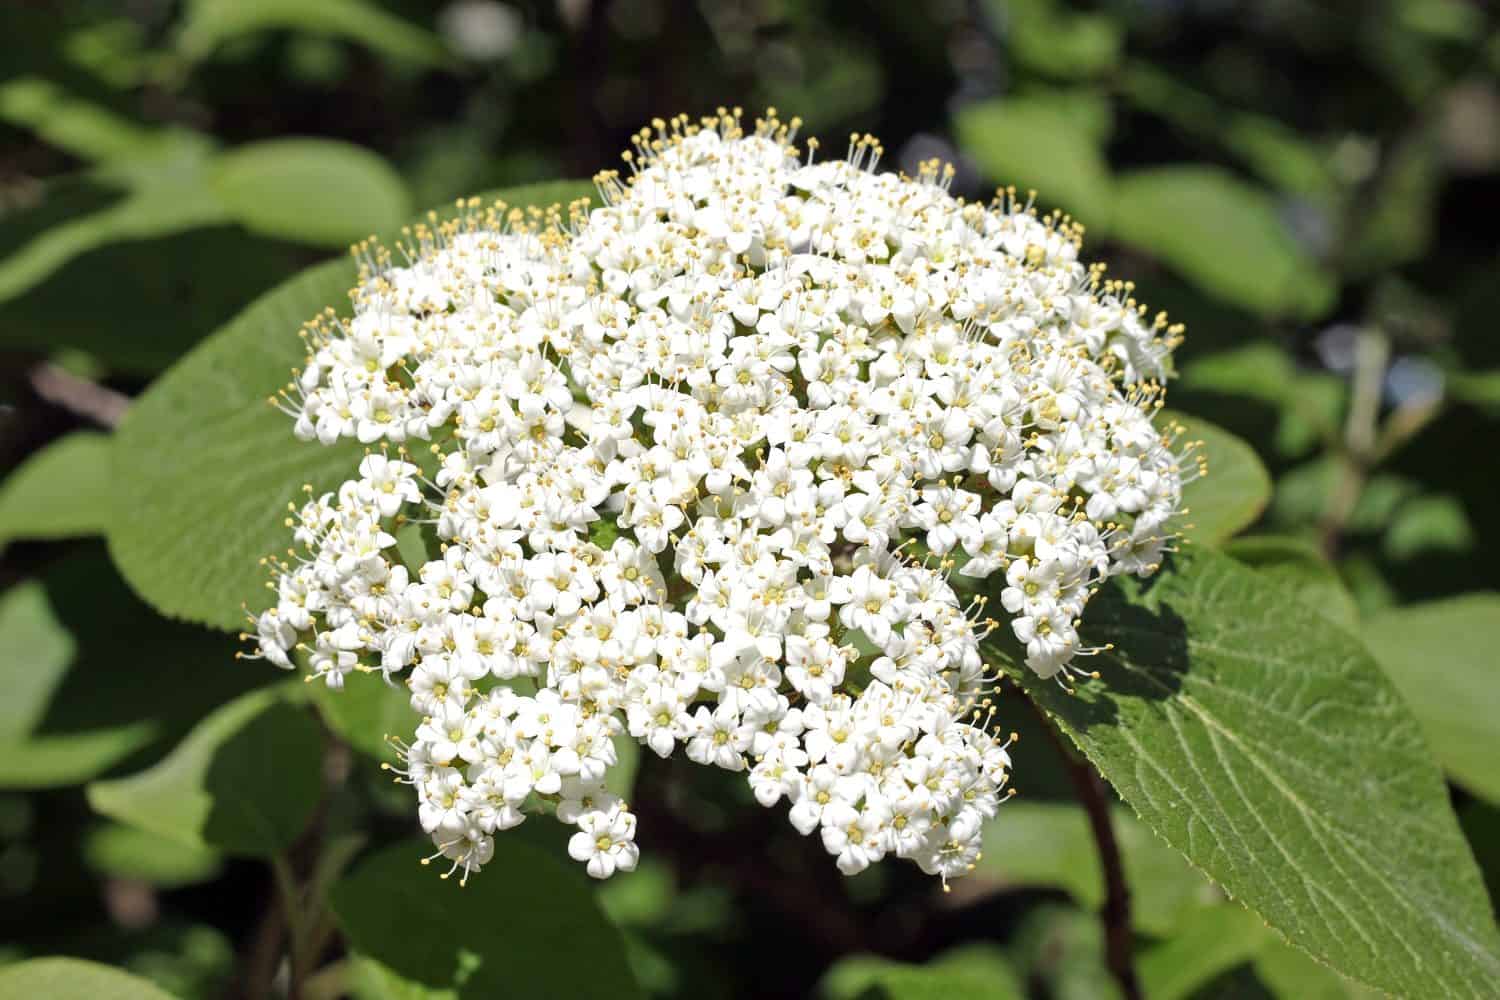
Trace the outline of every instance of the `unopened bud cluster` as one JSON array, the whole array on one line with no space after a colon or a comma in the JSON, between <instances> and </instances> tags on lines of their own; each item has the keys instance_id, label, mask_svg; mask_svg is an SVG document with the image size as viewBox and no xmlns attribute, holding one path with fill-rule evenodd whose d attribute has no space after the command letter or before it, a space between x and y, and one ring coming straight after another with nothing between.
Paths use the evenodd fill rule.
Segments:
<instances>
[{"instance_id":1,"label":"unopened bud cluster","mask_svg":"<svg viewBox=\"0 0 1500 1000\"><path fill-rule=\"evenodd\" d=\"M525 213L468 205L458 220L416 230L404 265L368 248L351 320L324 317L307 327L310 359L282 400L301 438L371 444L353 479L293 512L298 558L275 562L277 603L256 619L259 653L285 667L299 649L317 677L338 688L354 670L402 678L423 721L401 750L424 829L465 877L492 857L493 835L543 808L577 828L568 850L598 878L637 864L636 818L604 784L620 738L744 775L761 805L789 802L792 825L819 838L845 874L894 853L947 880L972 868L983 825L1004 798L1011 760L995 730L980 642L995 628L1009 629L1037 674L1062 676L1084 654L1076 627L1091 592L1110 574L1154 570L1181 502L1179 458L1151 422L1177 333L1077 259L1079 231L1006 195L988 206L955 200L937 163L912 178L875 172L879 144L856 136L846 158L819 162L794 148L796 124L723 113L693 125L681 118L640 135L627 172L596 177L603 207Z\"/></svg>"}]
</instances>

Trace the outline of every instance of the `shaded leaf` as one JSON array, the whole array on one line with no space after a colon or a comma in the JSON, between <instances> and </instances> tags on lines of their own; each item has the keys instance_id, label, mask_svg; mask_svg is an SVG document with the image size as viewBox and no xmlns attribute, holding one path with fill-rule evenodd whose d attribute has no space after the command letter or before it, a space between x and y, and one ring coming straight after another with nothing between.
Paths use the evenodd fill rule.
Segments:
<instances>
[{"instance_id":1,"label":"shaded leaf","mask_svg":"<svg viewBox=\"0 0 1500 1000\"><path fill-rule=\"evenodd\" d=\"M1008 803L999 816L984 827L983 856L974 875L1010 886L1062 888L1086 909L1097 910L1104 902L1104 878L1088 821L1081 808L1073 804L1018 801ZM1126 809L1114 810L1113 822L1131 892L1132 922L1137 931L1156 936L1167 936L1193 921L1202 910L1222 904L1223 894Z\"/></svg>"},{"instance_id":2,"label":"shaded leaf","mask_svg":"<svg viewBox=\"0 0 1500 1000\"><path fill-rule=\"evenodd\" d=\"M101 534L106 530L111 500L108 477L110 440L106 434L79 430L58 439L30 457L0 483L0 548L15 539L56 539Z\"/></svg>"},{"instance_id":3,"label":"shaded leaf","mask_svg":"<svg viewBox=\"0 0 1500 1000\"><path fill-rule=\"evenodd\" d=\"M85 834L82 845L83 856L87 866L100 876L144 881L160 888L174 888L210 880L218 875L222 866L218 853L206 848L199 848L134 827L115 823L104 823Z\"/></svg>"},{"instance_id":4,"label":"shaded leaf","mask_svg":"<svg viewBox=\"0 0 1500 1000\"><path fill-rule=\"evenodd\" d=\"M409 741L422 719L410 706L410 692L403 683L387 684L380 675L350 677L342 690L336 690L317 680L309 684L313 701L328 726L355 749L383 761L394 762L398 756L386 737L398 737Z\"/></svg>"},{"instance_id":5,"label":"shaded leaf","mask_svg":"<svg viewBox=\"0 0 1500 1000\"><path fill-rule=\"evenodd\" d=\"M249 601L252 611L265 605L264 575L257 560L287 547L286 502L299 498L304 483L318 492L334 489L354 472L362 449L351 441L327 448L294 439L290 420L265 402L305 359L298 328L326 307L344 307L356 274L352 261L340 260L313 267L264 295L165 374L132 406L117 432L113 473L117 491L116 510L130 513L115 520L109 531L110 552L133 588L163 613L230 630L243 625L242 603ZM521 206L567 201L589 193L586 185L571 182L514 189L494 195Z\"/></svg>"},{"instance_id":6,"label":"shaded leaf","mask_svg":"<svg viewBox=\"0 0 1500 1000\"><path fill-rule=\"evenodd\" d=\"M275 237L342 248L375 232L395 229L412 210L404 183L392 167L379 155L348 143L316 138L289 138L253 143L217 155L206 180L229 214L253 231Z\"/></svg>"},{"instance_id":7,"label":"shaded leaf","mask_svg":"<svg viewBox=\"0 0 1500 1000\"><path fill-rule=\"evenodd\" d=\"M1205 544L1219 544L1255 522L1271 500L1272 486L1269 474L1252 448L1238 437L1201 418L1169 410L1163 411L1157 422L1162 428L1174 421L1184 428L1178 438L1179 446L1190 441L1201 442L1193 453L1207 460L1207 473L1186 485L1183 490L1183 502L1188 511L1181 533L1184 538Z\"/></svg>"},{"instance_id":8,"label":"shaded leaf","mask_svg":"<svg viewBox=\"0 0 1500 1000\"><path fill-rule=\"evenodd\" d=\"M206 710L260 680L252 672L231 669L233 644L220 635L159 620L128 591L97 547L88 547L50 568L42 579L21 583L0 594L0 677L8 694L0 703L0 788L42 788L80 783L133 760L190 727Z\"/></svg>"},{"instance_id":9,"label":"shaded leaf","mask_svg":"<svg viewBox=\"0 0 1500 1000\"><path fill-rule=\"evenodd\" d=\"M330 900L337 918L353 950L376 959L398 976L426 989L456 989L460 997L547 996L626 998L641 996L626 960L621 934L602 916L581 872L568 868L562 860L514 836L496 837L494 859L462 889L416 860L432 853L427 841L404 841L366 858L331 888Z\"/></svg>"},{"instance_id":10,"label":"shaded leaf","mask_svg":"<svg viewBox=\"0 0 1500 1000\"><path fill-rule=\"evenodd\" d=\"M1360 629L1372 654L1413 709L1439 762L1459 783L1492 803L1500 804L1500 771L1497 767L1496 749L1500 742L1500 664L1495 655L1500 646L1500 594L1480 593L1396 608L1373 615Z\"/></svg>"},{"instance_id":11,"label":"shaded leaf","mask_svg":"<svg viewBox=\"0 0 1500 1000\"><path fill-rule=\"evenodd\" d=\"M1003 955L992 949L981 946L956 950L924 964L911 964L865 955L842 958L831 967L820 983L820 995L828 1000L945 1000L956 997L978 1000L1019 1000L1026 995L1019 979Z\"/></svg>"},{"instance_id":12,"label":"shaded leaf","mask_svg":"<svg viewBox=\"0 0 1500 1000\"><path fill-rule=\"evenodd\" d=\"M1456 824L1440 774L1429 759L1419 723L1361 645L1260 575L1207 548L1184 551L1149 582L1113 581L1090 604L1083 633L1089 642L1115 645L1094 662L1103 679L1071 694L1020 669L1013 672L1151 828L1293 943L1350 976L1397 994L1487 995L1500 972L1500 938L1476 867Z\"/></svg>"},{"instance_id":13,"label":"shaded leaf","mask_svg":"<svg viewBox=\"0 0 1500 1000\"><path fill-rule=\"evenodd\" d=\"M235 855L268 856L288 846L302 832L321 794L322 738L317 725L303 709L288 702L279 689L266 689L241 696L207 716L166 758L148 770L127 777L92 783L87 788L88 803L103 815L194 847L211 846Z\"/></svg>"},{"instance_id":14,"label":"shaded leaf","mask_svg":"<svg viewBox=\"0 0 1500 1000\"><path fill-rule=\"evenodd\" d=\"M1137 959L1137 972L1144 995L1155 1000L1181 1000L1219 975L1258 955L1269 935L1262 921L1253 913L1233 903L1212 908L1196 916L1193 923L1172 939L1145 950Z\"/></svg>"},{"instance_id":15,"label":"shaded leaf","mask_svg":"<svg viewBox=\"0 0 1500 1000\"><path fill-rule=\"evenodd\" d=\"M172 996L147 980L106 965L72 958L54 957L33 959L0 968L0 997L15 998L47 997L52 1000L175 1000Z\"/></svg>"},{"instance_id":16,"label":"shaded leaf","mask_svg":"<svg viewBox=\"0 0 1500 1000\"><path fill-rule=\"evenodd\" d=\"M1107 14L1076 12L1051 0L1013 0L1000 4L992 1L990 6L1006 28L1011 52L1017 60L1039 73L1058 78L1084 78L1097 76L1113 68L1119 60L1124 40L1123 27L1116 18Z\"/></svg>"},{"instance_id":17,"label":"shaded leaf","mask_svg":"<svg viewBox=\"0 0 1500 1000\"><path fill-rule=\"evenodd\" d=\"M1065 104L1042 97L1019 96L968 105L959 112L955 123L960 144L988 178L1017 187L1022 194L1029 189L1037 189L1041 206L1061 206L1089 228L1103 232L1110 224L1111 195L1109 173L1097 140L1087 123L1069 115Z\"/></svg>"},{"instance_id":18,"label":"shaded leaf","mask_svg":"<svg viewBox=\"0 0 1500 1000\"><path fill-rule=\"evenodd\" d=\"M1323 314L1333 302L1334 285L1283 225L1272 196L1220 169L1212 166L1174 165L1139 170L1117 176L1111 230L1117 239L1152 253L1207 293L1239 307L1270 316L1288 315L1309 318Z\"/></svg>"}]
</instances>

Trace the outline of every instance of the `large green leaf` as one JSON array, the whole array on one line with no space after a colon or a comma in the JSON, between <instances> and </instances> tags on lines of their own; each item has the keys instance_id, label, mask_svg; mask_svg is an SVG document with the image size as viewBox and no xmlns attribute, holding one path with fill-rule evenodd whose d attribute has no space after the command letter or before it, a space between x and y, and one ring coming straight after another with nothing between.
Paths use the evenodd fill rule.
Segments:
<instances>
[{"instance_id":1,"label":"large green leaf","mask_svg":"<svg viewBox=\"0 0 1500 1000\"><path fill-rule=\"evenodd\" d=\"M328 448L294 439L290 420L266 403L305 359L303 342L296 334L301 324L327 307L347 307L347 293L356 276L352 261L340 260L314 267L268 292L173 367L132 406L117 432L113 469L117 515L108 532L111 553L132 587L163 613L230 630L243 626L242 604L254 609L265 606L264 574L257 562L267 554L283 551L291 540L284 524L287 502L299 498L304 483L319 491L332 490L355 472L361 448L350 441ZM492 194L520 206L565 202L589 194L588 186L576 181L519 188Z\"/></svg>"},{"instance_id":2,"label":"large green leaf","mask_svg":"<svg viewBox=\"0 0 1500 1000\"><path fill-rule=\"evenodd\" d=\"M393 763L398 757L387 737L398 737L409 741L421 719L411 707L409 690L401 683L386 683L381 676L355 676L339 691L318 682L312 684L313 700L327 725L353 748L381 760Z\"/></svg>"},{"instance_id":3,"label":"large green leaf","mask_svg":"<svg viewBox=\"0 0 1500 1000\"><path fill-rule=\"evenodd\" d=\"M440 64L448 58L440 38L384 10L380 4L364 0L257 0L251 4L240 0L191 0L179 29L178 44L183 53L194 59L206 57L221 45L252 34L272 30L286 30L346 39L363 45L390 58L425 65Z\"/></svg>"},{"instance_id":4,"label":"large green leaf","mask_svg":"<svg viewBox=\"0 0 1500 1000\"><path fill-rule=\"evenodd\" d=\"M1200 442L1194 452L1207 460L1207 474L1192 481L1183 490L1183 502L1188 511L1182 533L1185 538L1205 544L1219 544L1253 523L1260 515L1271 498L1272 486L1269 474L1252 448L1233 434L1203 419L1172 411L1164 411L1157 420L1160 427L1174 420L1184 428L1179 442Z\"/></svg>"},{"instance_id":5,"label":"large green leaf","mask_svg":"<svg viewBox=\"0 0 1500 1000\"><path fill-rule=\"evenodd\" d=\"M203 882L217 877L222 867L218 853L208 848L198 848L136 827L115 823L104 823L88 832L82 843L83 857L89 868L99 875L143 881L167 889Z\"/></svg>"},{"instance_id":6,"label":"large green leaf","mask_svg":"<svg viewBox=\"0 0 1500 1000\"><path fill-rule=\"evenodd\" d=\"M28 960L0 969L0 998L7 1000L20 1000L43 997L54 1000L176 1000L172 996L147 980L106 965L73 958L54 957Z\"/></svg>"},{"instance_id":7,"label":"large green leaf","mask_svg":"<svg viewBox=\"0 0 1500 1000\"><path fill-rule=\"evenodd\" d=\"M237 855L268 856L288 846L302 831L316 806L322 787L322 738L317 724L304 709L289 702L278 687L249 693L219 708L200 723L167 757L146 771L123 778L91 783L86 789L90 805L106 816L194 847L212 847Z\"/></svg>"},{"instance_id":8,"label":"large green leaf","mask_svg":"<svg viewBox=\"0 0 1500 1000\"><path fill-rule=\"evenodd\" d=\"M1074 804L1019 801L1011 802L985 827L982 858L974 877L1009 887L1056 887L1064 889L1083 907L1097 910L1104 902L1104 879L1088 821L1081 808ZM1114 833L1119 843L1131 896L1132 924L1137 931L1155 936L1168 936L1194 920L1203 910L1223 903L1223 894L1126 809L1116 809L1113 816Z\"/></svg>"},{"instance_id":9,"label":"large green leaf","mask_svg":"<svg viewBox=\"0 0 1500 1000\"><path fill-rule=\"evenodd\" d=\"M1118 176L1114 193L1113 236L1152 253L1209 294L1236 306L1271 316L1315 317L1331 306L1335 287L1283 225L1272 196L1217 167L1191 165L1174 165L1139 170Z\"/></svg>"},{"instance_id":10,"label":"large green leaf","mask_svg":"<svg viewBox=\"0 0 1500 1000\"><path fill-rule=\"evenodd\" d=\"M373 957L397 975L428 989L456 988L462 997L553 996L623 1000L641 995L627 963L622 936L601 914L581 869L515 836L499 836L492 861L464 887L438 879L438 872L417 862L433 850L428 842L405 841L370 856L331 888L330 901L342 930L354 951Z\"/></svg>"},{"instance_id":11,"label":"large green leaf","mask_svg":"<svg viewBox=\"0 0 1500 1000\"><path fill-rule=\"evenodd\" d=\"M1238 561L1257 570L1275 582L1298 601L1316 609L1341 626L1352 627L1358 618L1358 607L1336 571L1313 543L1293 536L1253 535L1230 540L1222 549Z\"/></svg>"},{"instance_id":12,"label":"large green leaf","mask_svg":"<svg viewBox=\"0 0 1500 1000\"><path fill-rule=\"evenodd\" d=\"M1495 651L1500 648L1500 594L1479 593L1388 610L1375 615L1360 628L1373 655L1414 710L1439 761L1460 784L1493 803L1500 803L1500 664Z\"/></svg>"},{"instance_id":13,"label":"large green leaf","mask_svg":"<svg viewBox=\"0 0 1500 1000\"><path fill-rule=\"evenodd\" d=\"M17 584L0 595L0 680L7 694L0 702L0 788L37 788L76 784L133 761L186 729L213 706L256 682L254 673L231 668L233 644L221 635L161 620L135 598L114 573L100 547L90 546L48 569L43 578Z\"/></svg>"},{"instance_id":14,"label":"large green leaf","mask_svg":"<svg viewBox=\"0 0 1500 1000\"><path fill-rule=\"evenodd\" d=\"M214 159L207 181L229 212L251 230L268 236L343 247L373 233L396 228L411 211L409 196L399 175L381 156L357 146L327 139L289 138L255 143L222 153Z\"/></svg>"},{"instance_id":15,"label":"large green leaf","mask_svg":"<svg viewBox=\"0 0 1500 1000\"><path fill-rule=\"evenodd\" d=\"M1015 186L1023 193L1029 188L1038 190L1041 206L1060 206L1092 229L1104 230L1110 223L1111 194L1109 173L1096 136L1085 123L1067 113L1067 103L1053 99L1021 96L983 102L966 107L957 114L956 126L960 144L989 178Z\"/></svg>"},{"instance_id":16,"label":"large green leaf","mask_svg":"<svg viewBox=\"0 0 1500 1000\"><path fill-rule=\"evenodd\" d=\"M1261 575L1208 548L1180 552L1162 572L1145 583L1112 583L1091 602L1083 631L1089 642L1115 644L1090 664L1103 676L1071 693L1018 669L1014 673L1153 830L1294 944L1350 976L1399 995L1488 996L1500 974L1500 939L1482 883L1416 719L1360 643Z\"/></svg>"},{"instance_id":17,"label":"large green leaf","mask_svg":"<svg viewBox=\"0 0 1500 1000\"><path fill-rule=\"evenodd\" d=\"M15 539L55 539L100 534L106 529L111 499L109 495L109 437L98 432L78 431L62 437L35 454L0 483L0 548Z\"/></svg>"}]
</instances>

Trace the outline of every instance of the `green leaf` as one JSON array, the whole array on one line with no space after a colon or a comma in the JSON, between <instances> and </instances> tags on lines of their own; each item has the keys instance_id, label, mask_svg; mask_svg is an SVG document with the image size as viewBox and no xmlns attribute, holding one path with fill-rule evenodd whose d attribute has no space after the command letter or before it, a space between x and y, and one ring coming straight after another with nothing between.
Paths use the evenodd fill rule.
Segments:
<instances>
[{"instance_id":1,"label":"green leaf","mask_svg":"<svg viewBox=\"0 0 1500 1000\"><path fill-rule=\"evenodd\" d=\"M1449 494L1430 494L1412 498L1399 505L1386 529L1382 544L1384 554L1391 560L1406 561L1431 551L1465 552L1475 544L1475 533L1462 500Z\"/></svg>"},{"instance_id":2,"label":"green leaf","mask_svg":"<svg viewBox=\"0 0 1500 1000\"><path fill-rule=\"evenodd\" d=\"M974 876L1009 887L1058 887L1068 892L1082 907L1095 911L1104 903L1104 879L1088 821L1080 807L1069 803L1017 801L1008 803L998 817L985 826L982 858ZM1202 910L1222 904L1223 894L1127 810L1118 808L1111 816L1131 893L1133 927L1142 933L1165 938L1192 922Z\"/></svg>"},{"instance_id":3,"label":"green leaf","mask_svg":"<svg viewBox=\"0 0 1500 1000\"><path fill-rule=\"evenodd\" d=\"M381 676L352 676L341 690L332 689L319 681L311 681L312 699L327 725L354 749L386 762L394 762L398 757L386 737L393 736L410 741L421 719L410 706L410 693L403 683L387 684Z\"/></svg>"},{"instance_id":4,"label":"green leaf","mask_svg":"<svg viewBox=\"0 0 1500 1000\"><path fill-rule=\"evenodd\" d=\"M377 232L396 228L411 211L408 193L399 175L382 157L363 148L339 141L309 138L289 138L253 143L217 155L206 179L229 213L253 232L304 242L342 247Z\"/></svg>"},{"instance_id":5,"label":"green leaf","mask_svg":"<svg viewBox=\"0 0 1500 1000\"><path fill-rule=\"evenodd\" d=\"M139 125L98 105L76 98L49 81L33 76L23 76L0 84L0 120L28 129L50 145L85 160L99 161L114 160L141 154L150 148L157 136L157 130Z\"/></svg>"},{"instance_id":6,"label":"green leaf","mask_svg":"<svg viewBox=\"0 0 1500 1000\"><path fill-rule=\"evenodd\" d=\"M1490 802L1500 804L1500 775L1495 752L1500 739L1500 667L1494 652L1500 648L1500 594L1477 593L1437 601L1395 608L1378 613L1360 627L1372 654L1413 709L1439 762L1461 785Z\"/></svg>"},{"instance_id":7,"label":"green leaf","mask_svg":"<svg viewBox=\"0 0 1500 1000\"><path fill-rule=\"evenodd\" d=\"M1269 936L1260 918L1240 906L1230 904L1211 908L1199 916L1175 938L1145 950L1137 959L1137 972L1144 995L1154 1000L1181 1000L1220 975L1256 956Z\"/></svg>"},{"instance_id":8,"label":"green leaf","mask_svg":"<svg viewBox=\"0 0 1500 1000\"><path fill-rule=\"evenodd\" d=\"M271 30L286 30L342 39L361 44L389 58L421 65L441 65L449 58L439 37L383 10L379 4L361 0L257 0L252 4L239 0L191 0L178 34L178 48L191 59L202 59L222 45L245 36Z\"/></svg>"},{"instance_id":9,"label":"green leaf","mask_svg":"<svg viewBox=\"0 0 1500 1000\"><path fill-rule=\"evenodd\" d=\"M1053 0L1009 0L1003 4L990 3L996 17L1006 26L1010 50L1017 60L1039 73L1065 79L1094 77L1107 72L1117 64L1123 47L1124 33L1120 22L1110 14L1084 13L1059 8Z\"/></svg>"},{"instance_id":10,"label":"green leaf","mask_svg":"<svg viewBox=\"0 0 1500 1000\"><path fill-rule=\"evenodd\" d=\"M0 996L9 1000L43 997L54 1000L174 1000L172 996L146 980L109 966L73 958L53 957L27 960L0 969Z\"/></svg>"},{"instance_id":11,"label":"green leaf","mask_svg":"<svg viewBox=\"0 0 1500 1000\"><path fill-rule=\"evenodd\" d=\"M1272 196L1221 169L1209 166L1176 165L1144 169L1120 175L1115 182L1112 233L1119 240L1150 252L1208 294L1238 307L1269 316L1318 317L1333 304L1334 284L1283 225Z\"/></svg>"},{"instance_id":12,"label":"green leaf","mask_svg":"<svg viewBox=\"0 0 1500 1000\"><path fill-rule=\"evenodd\" d=\"M1167 410L1158 417L1158 426L1164 427L1174 421L1183 428L1178 438L1179 448L1187 441L1200 442L1193 453L1206 459L1208 472L1183 487L1183 502L1188 511L1182 533L1184 538L1204 544L1220 544L1255 522L1271 500L1272 486L1269 474L1252 448L1236 436L1201 418Z\"/></svg>"},{"instance_id":13,"label":"green leaf","mask_svg":"<svg viewBox=\"0 0 1500 1000\"><path fill-rule=\"evenodd\" d=\"M1155 832L1293 943L1348 975L1398 995L1486 996L1500 975L1500 939L1483 886L1417 722L1398 693L1356 639L1338 630L1272 582L1209 548L1181 552L1149 582L1113 581L1090 604L1083 631L1088 642L1115 644L1091 663L1103 677L1070 693L1023 670L1011 670Z\"/></svg>"},{"instance_id":14,"label":"green leaf","mask_svg":"<svg viewBox=\"0 0 1500 1000\"><path fill-rule=\"evenodd\" d=\"M30 457L0 484L0 548L15 539L57 539L104 533L111 502L109 482L109 437L93 431L77 431L60 438Z\"/></svg>"},{"instance_id":15,"label":"green leaf","mask_svg":"<svg viewBox=\"0 0 1500 1000\"><path fill-rule=\"evenodd\" d=\"M320 492L334 489L356 471L360 447L350 441L328 448L294 439L290 420L265 402L306 359L298 328L326 307L347 307L347 293L356 278L353 262L342 259L314 267L265 294L166 373L131 407L117 432L113 466L117 516L109 530L110 552L136 592L165 614L231 630L243 626L242 605L248 601L252 610L265 606L264 574L257 562L265 555L285 550L291 539L284 523L287 502L301 498L303 483ZM493 195L520 206L565 202L589 193L585 184L568 182L511 189Z\"/></svg>"},{"instance_id":16,"label":"green leaf","mask_svg":"<svg viewBox=\"0 0 1500 1000\"><path fill-rule=\"evenodd\" d=\"M1224 552L1243 564L1252 567L1275 582L1298 601L1317 610L1342 627L1352 627L1358 619L1358 607L1334 568L1312 542L1290 536L1254 535L1231 540L1222 547Z\"/></svg>"},{"instance_id":17,"label":"green leaf","mask_svg":"<svg viewBox=\"0 0 1500 1000\"><path fill-rule=\"evenodd\" d=\"M269 856L289 846L303 830L321 795L322 736L316 724L304 709L288 702L279 688L251 692L221 707L202 721L166 758L148 770L127 777L92 783L86 788L89 804L103 815L194 847L213 847L234 855Z\"/></svg>"},{"instance_id":18,"label":"green leaf","mask_svg":"<svg viewBox=\"0 0 1500 1000\"><path fill-rule=\"evenodd\" d=\"M1042 206L1060 206L1086 225L1101 232L1110 225L1111 189L1109 174L1096 135L1087 122L1067 113L1067 104L1049 98L1020 96L968 105L959 112L955 124L960 145L988 177L1005 184L1013 184L1023 193L1032 187L1040 192L1039 201Z\"/></svg>"},{"instance_id":19,"label":"green leaf","mask_svg":"<svg viewBox=\"0 0 1500 1000\"><path fill-rule=\"evenodd\" d=\"M514 836L496 837L494 859L463 888L437 877L444 868L417 864L433 850L427 841L405 841L370 856L331 888L330 898L334 913L353 950L374 958L398 975L426 989L458 989L460 997L559 996L620 1000L641 995L627 964L622 936L601 914L582 873L559 858Z\"/></svg>"},{"instance_id":20,"label":"green leaf","mask_svg":"<svg viewBox=\"0 0 1500 1000\"><path fill-rule=\"evenodd\" d=\"M144 881L165 890L215 879L222 867L219 855L210 849L190 847L180 842L135 827L106 822L85 834L82 847L84 860L90 869L100 876Z\"/></svg>"},{"instance_id":21,"label":"green leaf","mask_svg":"<svg viewBox=\"0 0 1500 1000\"><path fill-rule=\"evenodd\" d=\"M977 946L953 950L922 965L904 963L867 955L849 956L836 962L820 982L819 994L827 1000L947 1000L961 997L967 1000L1019 1000L1026 995L1020 980L1003 955L992 948Z\"/></svg>"},{"instance_id":22,"label":"green leaf","mask_svg":"<svg viewBox=\"0 0 1500 1000\"><path fill-rule=\"evenodd\" d=\"M160 620L136 599L113 572L100 547L89 546L49 568L43 579L20 583L0 594L0 678L7 695L0 703L0 788L46 788L81 783L136 758L194 723L208 708L244 690L259 678L244 670L220 669L231 662L233 645L220 635Z\"/></svg>"},{"instance_id":23,"label":"green leaf","mask_svg":"<svg viewBox=\"0 0 1500 1000\"><path fill-rule=\"evenodd\" d=\"M1260 953L1252 965L1257 978L1278 1000L1372 1000L1385 994L1365 988L1341 976L1332 969L1289 946L1273 940L1264 942Z\"/></svg>"}]
</instances>

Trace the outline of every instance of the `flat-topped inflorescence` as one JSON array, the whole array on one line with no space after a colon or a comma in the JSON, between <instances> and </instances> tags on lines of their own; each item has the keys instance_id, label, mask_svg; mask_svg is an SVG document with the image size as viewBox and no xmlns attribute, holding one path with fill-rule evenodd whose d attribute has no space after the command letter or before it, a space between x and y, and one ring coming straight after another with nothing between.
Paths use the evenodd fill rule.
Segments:
<instances>
[{"instance_id":1,"label":"flat-topped inflorescence","mask_svg":"<svg viewBox=\"0 0 1500 1000\"><path fill-rule=\"evenodd\" d=\"M542 806L578 829L568 848L598 878L636 865L635 816L604 786L619 737L745 775L763 806L787 800L797 830L818 834L846 874L895 853L946 879L965 874L978 856L981 826L1006 795L1009 743L996 735L980 640L1006 627L1037 674L1065 678L1087 653L1076 628L1090 594L1111 574L1154 571L1181 503L1182 459L1152 423L1178 332L1078 258L1081 230L1064 217L1041 218L1010 191L984 206L950 196L951 168L926 163L915 178L877 173L879 142L854 135L846 158L821 161L794 146L797 123L723 112L694 124L681 117L638 134L624 171L596 177L602 206L525 212L464 204L459 219L415 228L400 259L366 246L352 320L324 315L305 329L310 359L281 400L301 438L377 444L338 492L310 498L289 519L301 554L275 563L277 603L255 621L260 655L286 668L300 649L315 676L338 688L354 670L403 677L423 723L400 747L425 830L465 877L490 859L494 835ZM402 525L426 534L430 558L408 564L396 552Z\"/></svg>"}]
</instances>

